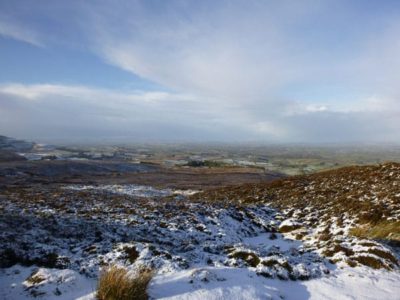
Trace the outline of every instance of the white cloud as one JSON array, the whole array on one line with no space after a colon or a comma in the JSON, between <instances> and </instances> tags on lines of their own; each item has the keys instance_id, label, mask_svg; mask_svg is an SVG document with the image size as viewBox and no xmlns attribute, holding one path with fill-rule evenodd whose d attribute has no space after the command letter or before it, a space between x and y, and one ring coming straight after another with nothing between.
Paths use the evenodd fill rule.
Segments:
<instances>
[{"instance_id":1,"label":"white cloud","mask_svg":"<svg viewBox=\"0 0 400 300\"><path fill-rule=\"evenodd\" d=\"M276 142L327 141L391 141L397 136L400 126L399 111L394 108L395 104L388 100L385 109L373 110L374 104L384 102L368 99L356 109L346 111L334 110L322 106L310 107L292 103L299 113L287 114L284 109L262 114L243 109L238 109L238 105L230 105L217 99L207 98L178 93L131 91L118 91L79 86L52 85L48 84L34 85L8 84L0 86L0 123L3 133L24 138L41 137L46 140L60 138L60 131L67 140L82 140L89 136L94 139L108 138L120 141L144 141L159 140L188 141L193 140L204 141L272 141Z\"/></svg>"},{"instance_id":2,"label":"white cloud","mask_svg":"<svg viewBox=\"0 0 400 300\"><path fill-rule=\"evenodd\" d=\"M213 105L213 99L198 98L190 95L161 92L151 92L137 91L125 92L79 86L49 85L51 84L34 85L8 84L0 86L0 120L2 120L2 128L7 134L25 137L37 136L47 138L52 138L61 132L66 137L75 140L89 135L95 138L108 137L125 137L130 139L149 140L197 140L206 139L217 140L225 135L227 139L232 139L237 134L244 136L243 132L249 133L241 128L242 124L236 124L237 113L219 105ZM226 130L232 130L231 134L225 134Z\"/></svg>"}]
</instances>

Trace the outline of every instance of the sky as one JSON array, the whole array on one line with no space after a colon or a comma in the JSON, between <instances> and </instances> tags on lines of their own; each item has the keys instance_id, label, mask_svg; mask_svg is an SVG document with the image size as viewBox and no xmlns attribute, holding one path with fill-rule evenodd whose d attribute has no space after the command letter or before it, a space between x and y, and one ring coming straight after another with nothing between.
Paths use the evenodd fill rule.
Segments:
<instances>
[{"instance_id":1,"label":"sky","mask_svg":"<svg viewBox=\"0 0 400 300\"><path fill-rule=\"evenodd\" d=\"M400 2L387 0L347 0L255 1L172 0L114 1L0 0L0 135L47 142L55 141L178 142L343 143L399 143L400 137Z\"/></svg>"}]
</instances>

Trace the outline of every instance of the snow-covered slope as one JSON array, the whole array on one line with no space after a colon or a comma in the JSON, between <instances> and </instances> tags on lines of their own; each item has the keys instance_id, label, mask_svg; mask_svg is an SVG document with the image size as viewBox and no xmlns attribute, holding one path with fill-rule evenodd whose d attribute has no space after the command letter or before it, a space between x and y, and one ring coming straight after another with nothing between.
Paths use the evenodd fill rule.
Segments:
<instances>
[{"instance_id":1,"label":"snow-covered slope","mask_svg":"<svg viewBox=\"0 0 400 300\"><path fill-rule=\"evenodd\" d=\"M212 300L223 299L236 300L247 299L304 300L308 299L321 300L355 300L400 299L399 295L400 289L399 285L400 277L398 273L376 270L365 267L349 268L344 266L331 272L330 275L305 281L288 281L268 279L255 275L251 270L234 268L212 268L208 267L197 269L192 269L179 272L155 276L149 288L150 295L156 299L183 300L183 299L198 300L207 299Z\"/></svg>"},{"instance_id":2,"label":"snow-covered slope","mask_svg":"<svg viewBox=\"0 0 400 300\"><path fill-rule=\"evenodd\" d=\"M247 185L222 189L195 195L194 198L215 203L228 199L234 203L238 203L245 206L263 203L280 211L285 221L297 224L297 228L291 228L291 234L319 252L323 256L329 258L332 262L345 261L351 266L361 264L376 268L384 268L389 269L398 268L399 263L398 259L400 250L400 164L394 163L387 163L378 166L350 167L304 176L296 176L265 184Z\"/></svg>"}]
</instances>

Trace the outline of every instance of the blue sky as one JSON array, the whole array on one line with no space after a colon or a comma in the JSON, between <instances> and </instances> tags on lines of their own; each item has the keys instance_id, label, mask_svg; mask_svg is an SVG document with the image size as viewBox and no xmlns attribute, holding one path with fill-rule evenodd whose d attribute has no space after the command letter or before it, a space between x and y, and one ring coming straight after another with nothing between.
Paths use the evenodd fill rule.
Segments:
<instances>
[{"instance_id":1,"label":"blue sky","mask_svg":"<svg viewBox=\"0 0 400 300\"><path fill-rule=\"evenodd\" d=\"M400 3L396 1L319 1L315 0L293 1L25 1L3 1L0 6L0 134L44 141L65 139L72 141L92 140L139 141L185 141L336 142L398 142L400 135L400 92Z\"/></svg>"},{"instance_id":2,"label":"blue sky","mask_svg":"<svg viewBox=\"0 0 400 300\"><path fill-rule=\"evenodd\" d=\"M151 89L156 87L152 82L141 78L133 73L128 72L121 69L105 63L98 57L92 54L78 50L55 47L49 48L39 47L4 37L1 37L1 49L0 64L3 70L0 74L0 81L4 83L11 82L18 82L26 84L49 83L58 83L74 85L76 84L110 88L118 88L129 87L141 89Z\"/></svg>"}]
</instances>

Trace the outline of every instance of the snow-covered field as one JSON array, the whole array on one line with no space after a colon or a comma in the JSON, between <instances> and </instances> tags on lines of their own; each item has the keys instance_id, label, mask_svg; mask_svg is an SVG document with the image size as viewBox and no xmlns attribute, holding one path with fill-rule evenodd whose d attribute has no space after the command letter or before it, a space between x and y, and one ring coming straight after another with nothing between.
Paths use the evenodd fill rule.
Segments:
<instances>
[{"instance_id":1,"label":"snow-covered field","mask_svg":"<svg viewBox=\"0 0 400 300\"><path fill-rule=\"evenodd\" d=\"M1 257L0 282L0 299L94 299L99 271L110 265L122 266L133 272L144 266L155 270L155 275L150 283L148 291L151 298L158 299L382 299L400 299L400 272L396 263L368 252L372 248L376 253L387 254L391 251L378 243L339 234L335 245L340 245L334 260L326 260L320 247L321 242L313 238L315 232L321 232L321 228L307 228L293 217L289 218L265 204L240 206L229 203L191 202L184 197L192 191L157 190L151 187L129 185L81 186L74 185L15 189L2 194L0 212L0 251ZM360 263L354 267L348 266L345 245L353 246L351 257L369 256L393 270L379 269L375 270Z\"/></svg>"},{"instance_id":2,"label":"snow-covered field","mask_svg":"<svg viewBox=\"0 0 400 300\"><path fill-rule=\"evenodd\" d=\"M94 291L96 286L96 280L82 275L75 271L68 269L61 269L39 268L35 266L29 267L24 267L20 265L15 265L12 267L4 269L0 269L0 299L7 299L11 300L37 298L40 299L57 299L61 300L80 299L95 299Z\"/></svg>"},{"instance_id":3,"label":"snow-covered field","mask_svg":"<svg viewBox=\"0 0 400 300\"><path fill-rule=\"evenodd\" d=\"M149 291L150 297L154 299L200 299L230 299L285 299L289 300L322 299L334 300L341 299L363 299L367 300L386 299L396 300L400 298L400 273L380 270L372 270L366 267L351 268L347 266L332 271L330 275L305 281L284 281L276 279L268 279L257 275L251 270L244 268L211 267L204 266L176 272L170 272L156 275L150 284ZM0 271L0 299L14 300L35 298L42 299L57 299L62 300L75 299L86 300L95 299L96 280L82 275L72 270L62 270L31 267L24 267L17 265ZM40 276L45 280L35 285L26 280L33 273ZM34 293L29 291L35 286Z\"/></svg>"},{"instance_id":4,"label":"snow-covered field","mask_svg":"<svg viewBox=\"0 0 400 300\"><path fill-rule=\"evenodd\" d=\"M305 281L286 281L274 279L266 279L260 276L256 276L252 270L236 268L212 268L208 267L182 271L177 273L156 276L149 287L150 295L157 299L199 299L208 299L212 300L223 299L285 299L289 300L322 299L332 300L363 299L367 300L386 299L400 299L400 277L399 273L372 270L366 267L351 268L347 266L332 271L329 275Z\"/></svg>"}]
</instances>

